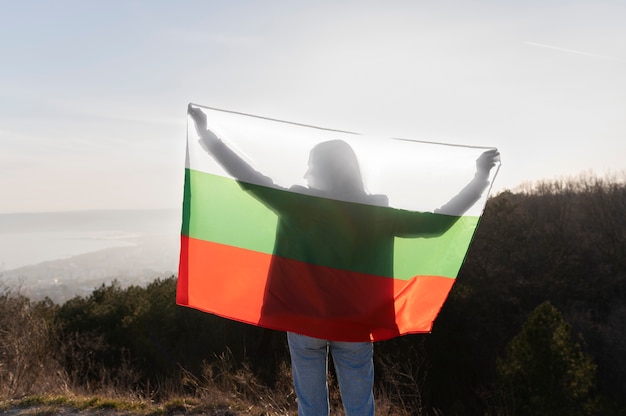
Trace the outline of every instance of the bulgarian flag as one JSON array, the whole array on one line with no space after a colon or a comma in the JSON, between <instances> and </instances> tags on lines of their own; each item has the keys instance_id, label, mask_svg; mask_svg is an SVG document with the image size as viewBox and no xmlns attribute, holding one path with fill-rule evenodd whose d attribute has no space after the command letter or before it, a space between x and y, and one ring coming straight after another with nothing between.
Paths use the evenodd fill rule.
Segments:
<instances>
[{"instance_id":1,"label":"bulgarian flag","mask_svg":"<svg viewBox=\"0 0 626 416\"><path fill-rule=\"evenodd\" d=\"M410 333L429 332L456 278L477 227L500 161L494 148L461 146L405 139L374 137L210 108L190 104L189 113L180 260L176 303L260 327L294 332L325 339L348 341L379 341ZM206 126L197 121L206 117Z\"/></svg>"}]
</instances>

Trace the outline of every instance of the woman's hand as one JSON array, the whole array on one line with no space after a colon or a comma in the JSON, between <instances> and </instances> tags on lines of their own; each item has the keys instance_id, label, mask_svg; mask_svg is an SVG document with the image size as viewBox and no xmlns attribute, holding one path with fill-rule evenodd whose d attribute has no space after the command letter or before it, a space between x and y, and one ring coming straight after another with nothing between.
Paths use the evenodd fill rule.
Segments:
<instances>
[{"instance_id":1,"label":"woman's hand","mask_svg":"<svg viewBox=\"0 0 626 416\"><path fill-rule=\"evenodd\" d=\"M211 131L207 129L207 118L205 113L201 109L192 107L191 103L188 107L188 113L194 121L196 128L196 130L200 138L199 142L204 150L210 152L210 148L219 141L218 137Z\"/></svg>"},{"instance_id":2,"label":"woman's hand","mask_svg":"<svg viewBox=\"0 0 626 416\"><path fill-rule=\"evenodd\" d=\"M500 152L496 149L491 149L486 151L480 155L476 162L477 174L481 176L488 177L490 171L496 164L500 159Z\"/></svg>"}]
</instances>

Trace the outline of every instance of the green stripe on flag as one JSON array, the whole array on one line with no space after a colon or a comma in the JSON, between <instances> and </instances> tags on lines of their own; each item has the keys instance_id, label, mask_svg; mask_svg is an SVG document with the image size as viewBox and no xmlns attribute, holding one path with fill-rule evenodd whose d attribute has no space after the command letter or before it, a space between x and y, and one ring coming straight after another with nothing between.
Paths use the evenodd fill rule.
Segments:
<instances>
[{"instance_id":1,"label":"green stripe on flag","mask_svg":"<svg viewBox=\"0 0 626 416\"><path fill-rule=\"evenodd\" d=\"M268 254L274 254L278 215L256 198L253 193L271 196L276 206L284 203L293 205L296 200L298 219L315 218L317 209L337 206L361 216L398 219L408 215L423 215L426 222L421 224L424 229L435 228L441 223L449 221L451 217L443 215L412 213L398 209L327 200L307 195L246 184L247 193L235 180L186 168L184 197L182 235ZM393 267L380 266L375 270L353 270L407 280L417 275L436 276L455 278L461 266L468 246L478 223L478 217L460 217L449 230L440 236L428 238L404 238L396 237L393 243ZM335 259L329 254L337 251L319 249L302 252L277 253L296 260L336 268L346 268L346 259ZM332 241L349 240L351 233L358 234L358 230L352 229L348 223L345 228L335 227L329 230ZM368 253L360 253L362 257L358 263L367 265ZM374 223L366 226L376 227ZM380 272L387 269L391 271Z\"/></svg>"},{"instance_id":2,"label":"green stripe on flag","mask_svg":"<svg viewBox=\"0 0 626 416\"><path fill-rule=\"evenodd\" d=\"M271 254L273 250L277 223L277 215L247 192L243 191L238 182L234 180L186 168L186 183L183 207L188 214L183 217L182 234L190 237Z\"/></svg>"}]
</instances>

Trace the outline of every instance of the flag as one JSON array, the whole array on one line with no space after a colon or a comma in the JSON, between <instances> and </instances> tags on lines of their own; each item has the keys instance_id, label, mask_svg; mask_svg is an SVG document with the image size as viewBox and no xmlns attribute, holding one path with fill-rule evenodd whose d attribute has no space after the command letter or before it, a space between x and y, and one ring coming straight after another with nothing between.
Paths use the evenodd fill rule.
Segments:
<instances>
[{"instance_id":1,"label":"flag","mask_svg":"<svg viewBox=\"0 0 626 416\"><path fill-rule=\"evenodd\" d=\"M461 268L497 171L493 148L463 146L396 138L375 137L192 105L206 115L208 133L197 134L195 120L189 117L188 126L180 259L176 303L260 327L295 332L319 338L344 341L378 341L410 333L429 332ZM483 166L487 155L489 167L477 173L477 166Z\"/></svg>"}]
</instances>

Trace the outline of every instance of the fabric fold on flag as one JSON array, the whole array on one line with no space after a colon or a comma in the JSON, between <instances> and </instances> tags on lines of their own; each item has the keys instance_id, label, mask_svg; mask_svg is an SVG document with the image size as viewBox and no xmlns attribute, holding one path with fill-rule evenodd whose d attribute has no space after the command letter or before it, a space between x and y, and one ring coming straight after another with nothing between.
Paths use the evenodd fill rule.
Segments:
<instances>
[{"instance_id":1,"label":"fabric fold on flag","mask_svg":"<svg viewBox=\"0 0 626 416\"><path fill-rule=\"evenodd\" d=\"M208 137L199 135L192 117L188 122L188 130L177 303L234 320L273 329L296 332L319 338L347 341L378 341L410 333L429 332L460 270L483 210L498 168L478 170L493 148L461 146L412 140L375 137L299 124L194 105L190 109L206 114Z\"/></svg>"}]
</instances>

